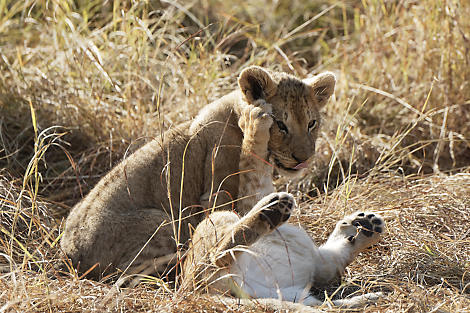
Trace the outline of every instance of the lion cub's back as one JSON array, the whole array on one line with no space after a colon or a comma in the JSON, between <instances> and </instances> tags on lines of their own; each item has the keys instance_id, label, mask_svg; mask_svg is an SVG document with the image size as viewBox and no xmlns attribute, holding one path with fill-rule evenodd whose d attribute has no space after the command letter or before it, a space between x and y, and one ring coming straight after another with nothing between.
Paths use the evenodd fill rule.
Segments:
<instances>
[{"instance_id":1,"label":"lion cub's back","mask_svg":"<svg viewBox=\"0 0 470 313\"><path fill-rule=\"evenodd\" d=\"M75 205L67 219L61 245L65 253L75 261L85 262L87 258L91 259L100 244L111 241L119 241L119 230L112 226L119 219L127 215L132 216L136 210L155 209L169 213L170 203L168 199L168 186L169 184L173 201L173 207L179 208L178 198L181 178L182 156L189 139L189 135L179 129L188 129L184 123L178 130L167 132L163 144L157 138L146 144L116 166L98 182L85 198ZM185 187L184 200L188 203L197 203L202 192L204 174L202 170L204 158L200 160L192 160L186 164L186 171L191 172L191 186ZM191 141L188 148L197 155L204 155L203 143L196 139ZM168 185L165 175L169 170L171 174Z\"/></svg>"}]
</instances>

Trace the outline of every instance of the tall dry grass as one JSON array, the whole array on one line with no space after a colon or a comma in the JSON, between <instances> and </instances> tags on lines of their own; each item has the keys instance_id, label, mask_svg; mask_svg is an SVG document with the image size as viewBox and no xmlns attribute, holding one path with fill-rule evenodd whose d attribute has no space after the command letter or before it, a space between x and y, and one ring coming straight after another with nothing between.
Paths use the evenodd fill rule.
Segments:
<instances>
[{"instance_id":1,"label":"tall dry grass","mask_svg":"<svg viewBox=\"0 0 470 313\"><path fill-rule=\"evenodd\" d=\"M222 305L180 292L140 288L107 298L110 286L57 274L54 265L64 258L57 249L62 217L128 150L132 150L175 124L193 117L201 107L236 87L237 74L246 66L256 64L305 77L324 70L332 70L339 76L336 94L324 112L324 124L317 148L317 160L308 175L294 182L278 180L277 187L296 193L302 204L296 218L319 238L324 238L336 220L352 210L366 208L381 211L389 221L389 234L378 249L361 257L346 275L346 281L362 290L378 286L390 291L389 298L366 310L463 312L468 309L468 274L470 255L468 248L469 179L470 79L469 53L470 45L470 2L462 0L262 1L140 1L2 0L0 5L0 168L1 266L5 274L1 275L0 311L163 310L229 310Z\"/></svg>"}]
</instances>

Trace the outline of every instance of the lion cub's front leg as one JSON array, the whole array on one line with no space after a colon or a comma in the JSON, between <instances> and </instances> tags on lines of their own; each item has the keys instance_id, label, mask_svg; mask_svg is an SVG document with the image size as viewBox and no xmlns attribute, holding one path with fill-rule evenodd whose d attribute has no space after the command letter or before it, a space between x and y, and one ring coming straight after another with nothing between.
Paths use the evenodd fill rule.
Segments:
<instances>
[{"instance_id":1,"label":"lion cub's front leg","mask_svg":"<svg viewBox=\"0 0 470 313\"><path fill-rule=\"evenodd\" d=\"M270 194L259 201L248 214L241 218L231 211L217 211L211 214L198 225L193 235L191 245L184 264L184 285L193 289L198 289L201 285L211 290L224 291L231 289L226 279L217 279L224 275L240 251L237 247L251 245L262 236L269 233L288 220L295 204L293 197L289 193L282 192Z\"/></svg>"},{"instance_id":2,"label":"lion cub's front leg","mask_svg":"<svg viewBox=\"0 0 470 313\"><path fill-rule=\"evenodd\" d=\"M260 199L274 191L272 180L273 167L268 162L268 144L270 137L270 128L273 122L271 115L272 109L270 104L261 99L243 107L239 119L239 125L244 135L241 148L240 162L239 163L240 175L238 195L239 199L237 207L238 211L243 214L249 211Z\"/></svg>"}]
</instances>

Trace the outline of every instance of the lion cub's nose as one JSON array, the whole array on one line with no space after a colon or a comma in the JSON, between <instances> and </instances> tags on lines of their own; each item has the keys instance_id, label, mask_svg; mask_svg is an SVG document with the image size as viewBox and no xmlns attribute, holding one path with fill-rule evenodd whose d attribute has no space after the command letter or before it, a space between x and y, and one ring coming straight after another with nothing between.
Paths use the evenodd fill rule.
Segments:
<instances>
[{"instance_id":1,"label":"lion cub's nose","mask_svg":"<svg viewBox=\"0 0 470 313\"><path fill-rule=\"evenodd\" d=\"M294 160L299 163L299 165L302 163L306 162L308 159L308 157L302 156L296 156L293 152L291 155Z\"/></svg>"},{"instance_id":2,"label":"lion cub's nose","mask_svg":"<svg viewBox=\"0 0 470 313\"><path fill-rule=\"evenodd\" d=\"M298 164L293 168L297 170L301 169L308 168L308 164L307 159L309 158L301 158L297 156L293 153L292 152L292 157Z\"/></svg>"}]
</instances>

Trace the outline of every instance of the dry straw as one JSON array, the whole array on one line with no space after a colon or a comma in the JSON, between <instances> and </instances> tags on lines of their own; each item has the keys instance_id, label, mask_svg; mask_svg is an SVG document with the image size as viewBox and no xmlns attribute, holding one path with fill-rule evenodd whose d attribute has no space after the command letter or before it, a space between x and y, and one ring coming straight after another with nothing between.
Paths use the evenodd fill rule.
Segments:
<instances>
[{"instance_id":1,"label":"dry straw","mask_svg":"<svg viewBox=\"0 0 470 313\"><path fill-rule=\"evenodd\" d=\"M188 292L157 279L150 279L136 288L116 292L110 284L79 279L58 249L62 219L73 205L119 160L147 140L156 139L169 127L194 116L201 107L236 87L236 77L243 67L254 64L285 71L304 77L327 69L336 71L338 79L337 89L325 112L322 133L317 145L317 159L306 176L292 182L278 179L277 188L295 193L300 207L291 222L304 226L319 243L325 240L337 220L355 210L378 211L388 220L388 234L378 246L363 254L348 269L341 288L327 289L327 296L382 290L388 295L376 304L364 308L364 312L470 312L470 195L470 85L470 2L461 0L431 1L383 0L344 1L174 1L0 1L0 184L0 312L48 312L119 311L190 312L265 311L261 303L249 308ZM61 273L57 271L57 264L66 264ZM338 311L325 305L319 309Z\"/></svg>"}]
</instances>

